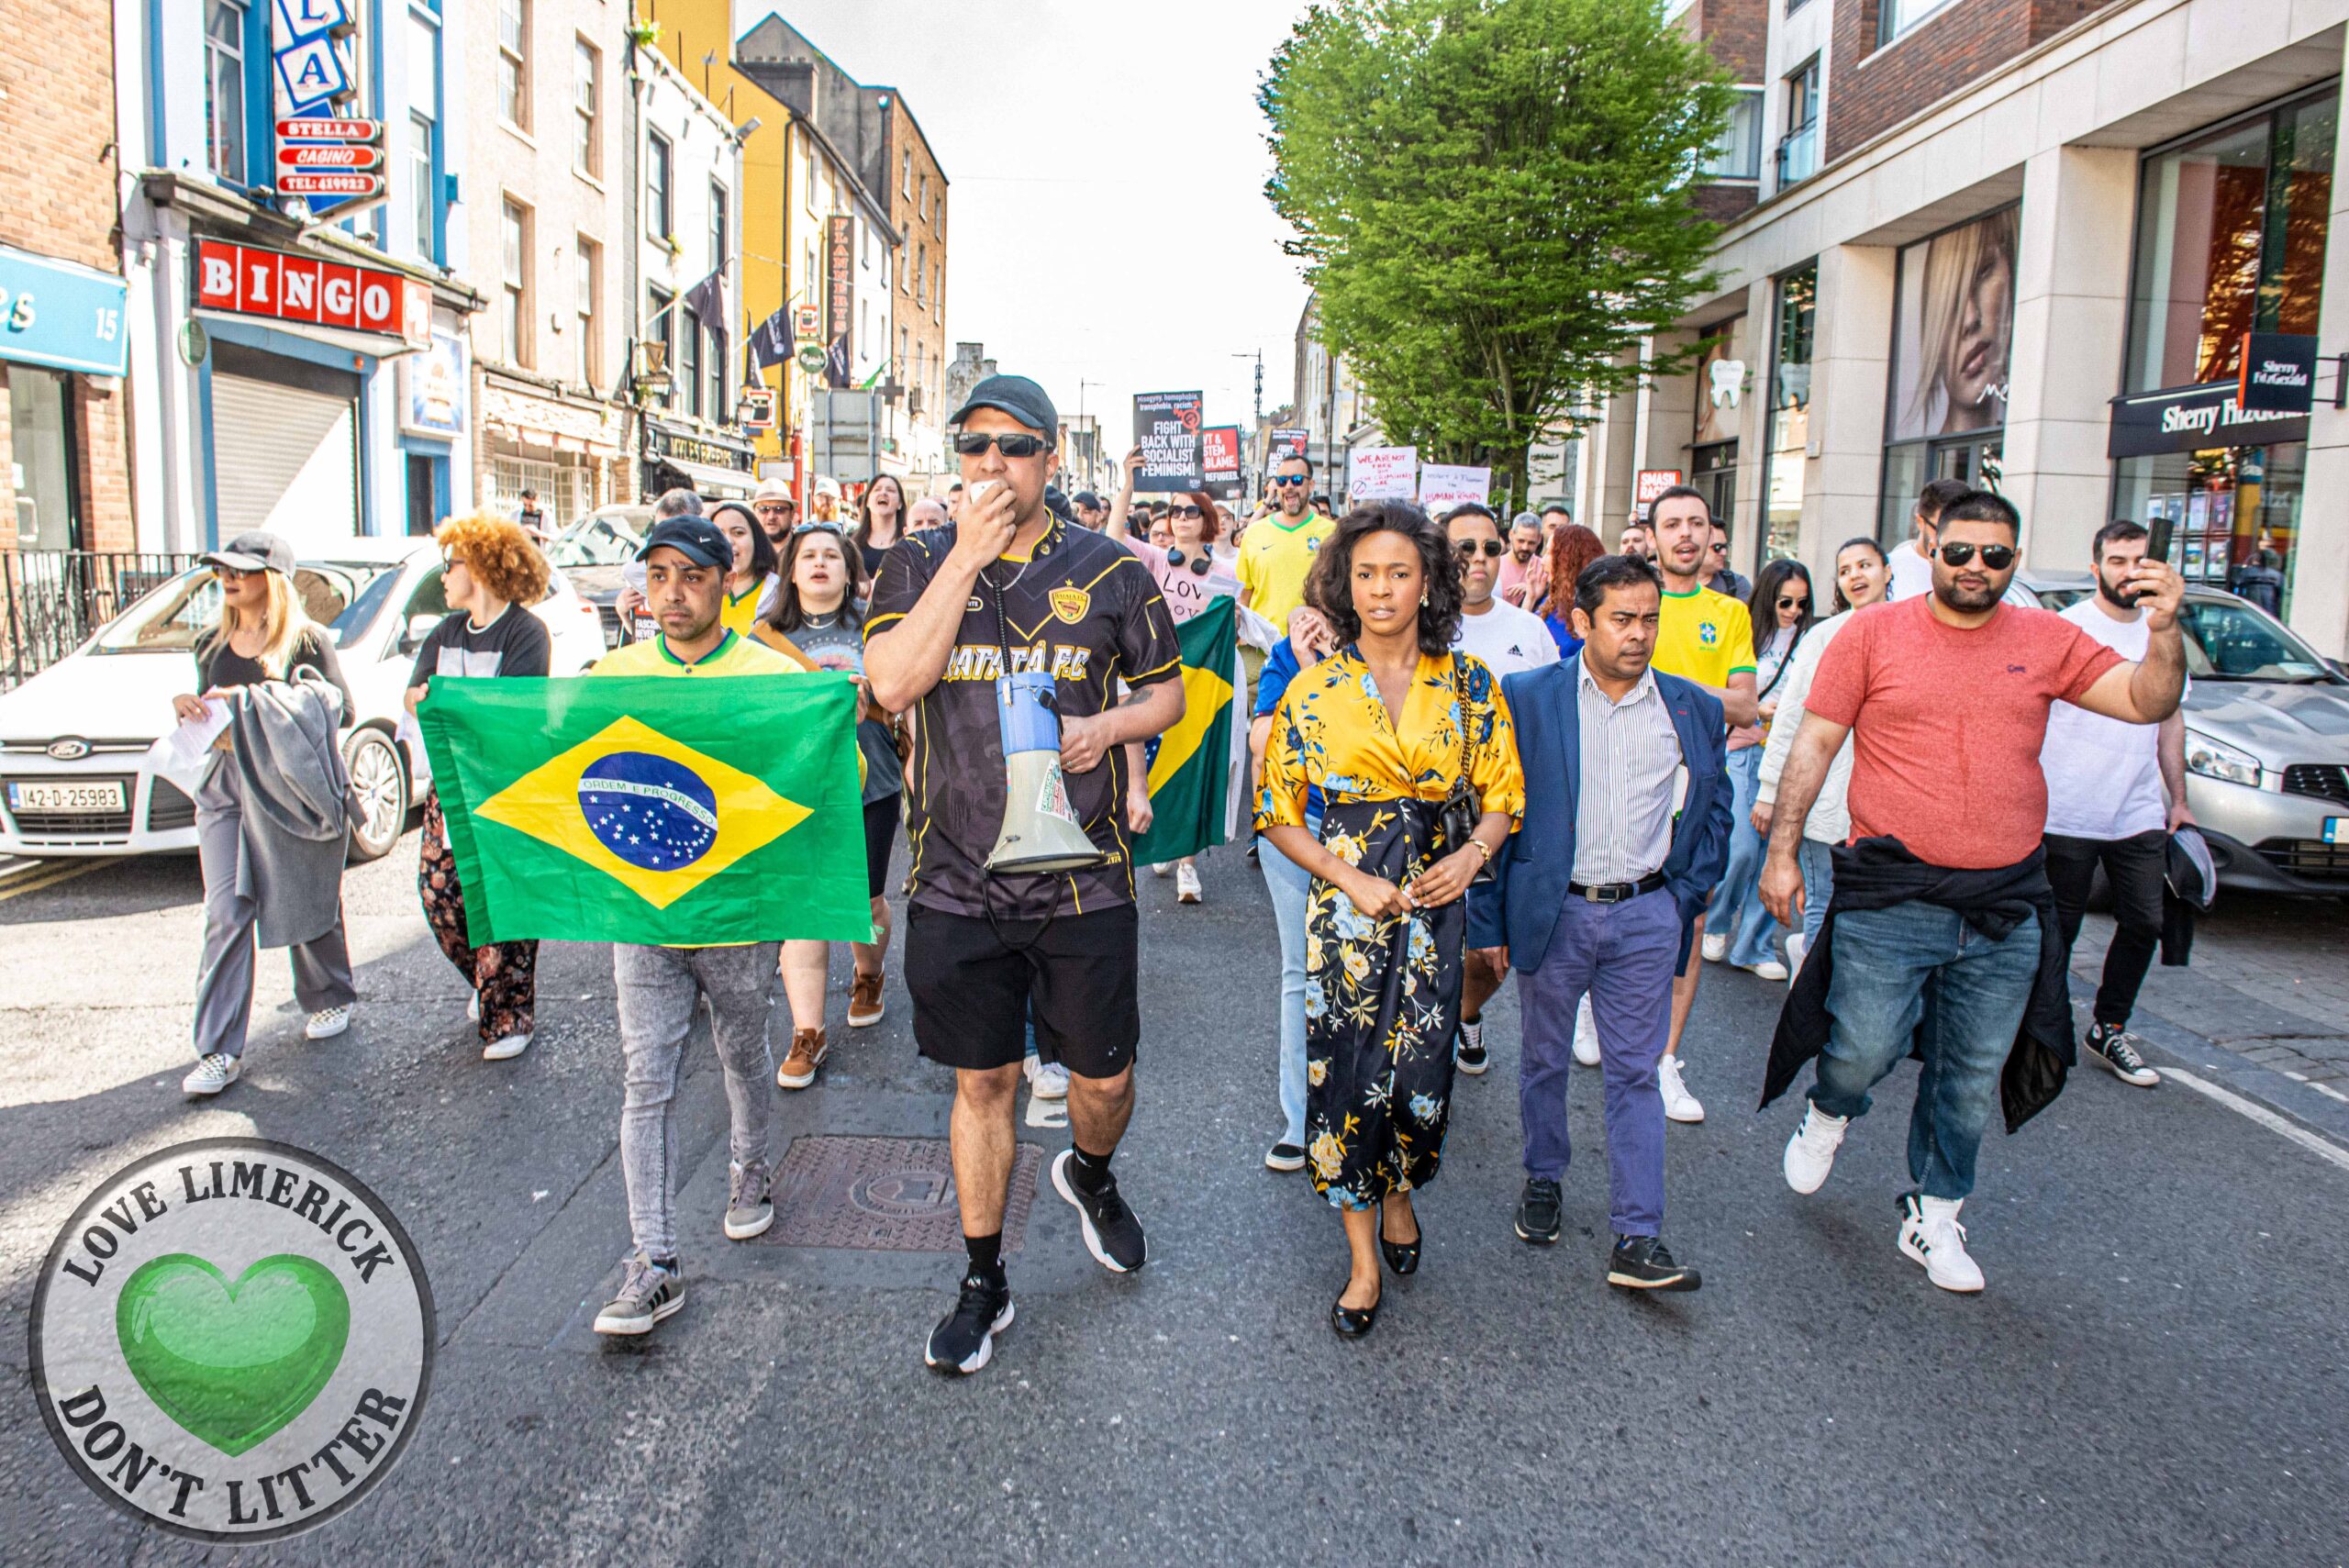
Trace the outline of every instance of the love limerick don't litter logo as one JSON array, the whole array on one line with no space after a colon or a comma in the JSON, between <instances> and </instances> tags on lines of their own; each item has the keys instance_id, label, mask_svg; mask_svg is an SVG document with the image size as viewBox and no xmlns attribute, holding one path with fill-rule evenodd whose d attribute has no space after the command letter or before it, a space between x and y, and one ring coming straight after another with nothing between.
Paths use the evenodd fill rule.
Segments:
<instances>
[{"instance_id":1,"label":"love limerick don't litter logo","mask_svg":"<svg viewBox=\"0 0 2349 1568\"><path fill-rule=\"evenodd\" d=\"M255 1540L284 1536L325 1523L381 1483L406 1448L428 1394L436 1333L430 1287L410 1239L373 1191L333 1163L287 1144L233 1137L182 1142L117 1171L86 1196L50 1246L36 1285L29 1330L32 1379L48 1429L77 1474L108 1501L169 1531L209 1540Z\"/></svg>"}]
</instances>

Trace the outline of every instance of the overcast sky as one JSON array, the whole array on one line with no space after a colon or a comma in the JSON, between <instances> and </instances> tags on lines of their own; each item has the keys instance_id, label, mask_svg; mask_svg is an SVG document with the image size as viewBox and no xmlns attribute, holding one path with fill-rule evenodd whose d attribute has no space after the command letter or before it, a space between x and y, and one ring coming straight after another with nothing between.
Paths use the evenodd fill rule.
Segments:
<instances>
[{"instance_id":1,"label":"overcast sky","mask_svg":"<svg viewBox=\"0 0 2349 1568\"><path fill-rule=\"evenodd\" d=\"M1262 196L1269 163L1253 95L1258 76L1303 6L1273 0L735 0L736 37L774 11L862 83L899 88L950 181L947 339L982 342L1005 371L1034 375L1066 412L1101 413L1105 450L1120 453L1130 440L1130 398L1136 391L1202 389L1210 425L1251 422L1253 361L1233 357L1264 351L1267 412L1291 398L1294 329L1306 298L1299 264L1280 250L1288 231Z\"/></svg>"}]
</instances>

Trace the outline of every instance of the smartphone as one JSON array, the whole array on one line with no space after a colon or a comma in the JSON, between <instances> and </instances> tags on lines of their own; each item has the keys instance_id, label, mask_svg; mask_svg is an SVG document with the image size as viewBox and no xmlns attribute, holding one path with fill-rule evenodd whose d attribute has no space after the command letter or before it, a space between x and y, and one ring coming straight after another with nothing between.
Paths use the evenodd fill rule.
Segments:
<instances>
[{"instance_id":1,"label":"smartphone","mask_svg":"<svg viewBox=\"0 0 2349 1568\"><path fill-rule=\"evenodd\" d=\"M2167 517L2155 517L2147 523L2148 533L2147 560L2166 562L2171 549L2174 522Z\"/></svg>"}]
</instances>

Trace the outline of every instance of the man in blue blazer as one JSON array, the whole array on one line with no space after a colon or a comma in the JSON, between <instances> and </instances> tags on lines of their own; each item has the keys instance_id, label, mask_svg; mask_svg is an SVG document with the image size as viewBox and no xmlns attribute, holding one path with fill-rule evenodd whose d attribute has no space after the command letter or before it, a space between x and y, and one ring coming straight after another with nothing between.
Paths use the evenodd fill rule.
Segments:
<instances>
[{"instance_id":1,"label":"man in blue blazer","mask_svg":"<svg viewBox=\"0 0 2349 1568\"><path fill-rule=\"evenodd\" d=\"M1565 1106L1575 1016L1587 990L1599 1035L1609 1162L1610 1284L1632 1289L1696 1290L1699 1273L1675 1262L1661 1240L1665 1122L1657 1071L1668 1037L1673 978L1690 961L1691 931L1725 862L1731 819L1722 705L1698 684L1649 669L1661 607L1661 585L1644 561L1612 555L1591 563L1574 586L1572 628L1585 642L1575 659L1503 680L1528 786L1526 816L1497 864L1497 882L1471 898L1469 940L1501 973L1517 963L1523 1025L1520 1095L1527 1180L1515 1223L1524 1240L1551 1244L1560 1235L1561 1182L1570 1157Z\"/></svg>"}]
</instances>

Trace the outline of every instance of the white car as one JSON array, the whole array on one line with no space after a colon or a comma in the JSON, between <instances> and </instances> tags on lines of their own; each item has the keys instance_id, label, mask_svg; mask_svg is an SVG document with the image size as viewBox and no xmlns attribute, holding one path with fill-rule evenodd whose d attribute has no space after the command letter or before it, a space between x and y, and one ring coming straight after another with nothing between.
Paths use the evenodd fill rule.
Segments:
<instances>
[{"instance_id":1,"label":"white car","mask_svg":"<svg viewBox=\"0 0 2349 1568\"><path fill-rule=\"evenodd\" d=\"M219 595L208 567L181 573L143 596L71 654L0 698L0 853L39 857L76 857L193 850L196 843L194 802L185 793L144 767L147 750L175 725L170 699L195 689L193 641L218 613ZM329 628L357 711L347 717L342 747L366 817L351 833L351 861L374 860L392 848L430 775L421 744L398 735L415 650L446 613L439 548L429 539L399 537L340 541L299 562L294 580L313 619ZM597 615L557 571L545 599L533 608L553 636L552 673L565 676L591 666L606 651Z\"/></svg>"}]
</instances>

